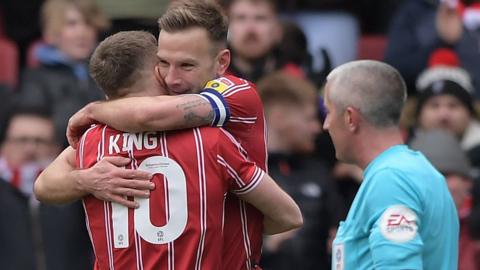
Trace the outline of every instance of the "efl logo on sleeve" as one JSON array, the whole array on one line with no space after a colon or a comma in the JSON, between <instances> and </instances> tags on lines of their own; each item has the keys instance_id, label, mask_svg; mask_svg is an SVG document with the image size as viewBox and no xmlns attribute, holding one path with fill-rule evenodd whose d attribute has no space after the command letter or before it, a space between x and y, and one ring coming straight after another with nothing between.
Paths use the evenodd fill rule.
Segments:
<instances>
[{"instance_id":1,"label":"efl logo on sleeve","mask_svg":"<svg viewBox=\"0 0 480 270\"><path fill-rule=\"evenodd\" d=\"M332 269L335 270L344 270L344 259L345 255L344 250L344 244L342 243L340 244L335 244L333 248L332 257Z\"/></svg>"},{"instance_id":2,"label":"efl logo on sleeve","mask_svg":"<svg viewBox=\"0 0 480 270\"><path fill-rule=\"evenodd\" d=\"M212 89L220 93L222 93L228 89L229 87L228 85L223 82L219 80L214 80L207 82L205 89L206 88Z\"/></svg>"},{"instance_id":3,"label":"efl logo on sleeve","mask_svg":"<svg viewBox=\"0 0 480 270\"><path fill-rule=\"evenodd\" d=\"M395 205L389 207L383 214L380 221L380 230L383 236L387 239L394 242L401 243L407 242L413 239L416 235L418 230L417 221L417 217L415 213L409 208L403 205Z\"/></svg>"}]
</instances>

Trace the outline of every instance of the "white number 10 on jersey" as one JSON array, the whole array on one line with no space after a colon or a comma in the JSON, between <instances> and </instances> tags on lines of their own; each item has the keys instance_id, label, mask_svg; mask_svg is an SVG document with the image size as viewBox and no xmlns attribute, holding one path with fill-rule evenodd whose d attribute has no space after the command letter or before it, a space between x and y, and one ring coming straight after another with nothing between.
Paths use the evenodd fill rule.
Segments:
<instances>
[{"instance_id":1,"label":"white number 10 on jersey","mask_svg":"<svg viewBox=\"0 0 480 270\"><path fill-rule=\"evenodd\" d=\"M179 237L185 229L188 217L187 202L186 179L184 172L178 163L167 157L156 156L145 159L137 169L147 171L153 174L162 173L168 182L168 187L167 191L168 203L166 202L168 208L169 218L164 226L157 227L151 223L150 214L150 198L134 198L135 201L139 203L139 208L134 210L134 228L143 239L148 242L154 244L165 244L173 241ZM114 248L126 248L129 246L128 223L128 208L122 205L112 202L112 214L114 241Z\"/></svg>"}]
</instances>

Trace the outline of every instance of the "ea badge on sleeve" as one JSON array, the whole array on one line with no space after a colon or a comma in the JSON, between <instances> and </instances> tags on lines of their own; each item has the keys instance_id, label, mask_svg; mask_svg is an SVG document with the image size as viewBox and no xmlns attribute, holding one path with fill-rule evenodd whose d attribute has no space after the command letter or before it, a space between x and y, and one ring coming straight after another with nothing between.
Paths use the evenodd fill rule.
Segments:
<instances>
[{"instance_id":1,"label":"ea badge on sleeve","mask_svg":"<svg viewBox=\"0 0 480 270\"><path fill-rule=\"evenodd\" d=\"M417 221L417 216L415 212L406 206L402 205L393 205L386 209L381 218L380 225L380 230L382 235L387 239L394 242L399 243L404 243L414 239L416 235L418 230Z\"/></svg>"}]
</instances>

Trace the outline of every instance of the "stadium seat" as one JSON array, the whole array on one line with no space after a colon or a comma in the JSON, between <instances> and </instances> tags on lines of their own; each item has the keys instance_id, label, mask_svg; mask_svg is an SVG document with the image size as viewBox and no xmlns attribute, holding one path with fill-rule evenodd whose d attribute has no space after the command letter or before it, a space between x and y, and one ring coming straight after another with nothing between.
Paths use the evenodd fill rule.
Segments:
<instances>
[{"instance_id":1,"label":"stadium seat","mask_svg":"<svg viewBox=\"0 0 480 270\"><path fill-rule=\"evenodd\" d=\"M357 59L369 59L374 60L383 61L386 47L387 43L387 38L382 35L365 35L360 38L358 45L358 54Z\"/></svg>"},{"instance_id":2,"label":"stadium seat","mask_svg":"<svg viewBox=\"0 0 480 270\"><path fill-rule=\"evenodd\" d=\"M35 54L36 49L41 45L43 44L43 41L41 40L35 40L37 41L33 41L29 46L27 50L27 54L26 65L28 68L34 68L39 66L39 62Z\"/></svg>"},{"instance_id":3,"label":"stadium seat","mask_svg":"<svg viewBox=\"0 0 480 270\"><path fill-rule=\"evenodd\" d=\"M0 37L0 84L4 84L14 89L17 85L19 67L18 63L19 59L17 46L10 40L4 37Z\"/></svg>"}]
</instances>

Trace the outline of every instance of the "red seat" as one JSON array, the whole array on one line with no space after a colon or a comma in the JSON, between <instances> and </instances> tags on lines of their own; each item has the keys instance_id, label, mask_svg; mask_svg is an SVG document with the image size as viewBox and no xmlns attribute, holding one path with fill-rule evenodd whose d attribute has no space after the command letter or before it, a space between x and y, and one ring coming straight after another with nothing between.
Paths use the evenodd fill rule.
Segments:
<instances>
[{"instance_id":1,"label":"red seat","mask_svg":"<svg viewBox=\"0 0 480 270\"><path fill-rule=\"evenodd\" d=\"M383 61L386 48L387 44L387 38L382 35L365 35L360 38L358 45L358 54L357 59L369 59L374 60Z\"/></svg>"},{"instance_id":2,"label":"red seat","mask_svg":"<svg viewBox=\"0 0 480 270\"><path fill-rule=\"evenodd\" d=\"M17 86L17 82L19 69L18 62L18 50L16 46L13 42L6 38L0 38L0 84L5 84L13 89Z\"/></svg>"},{"instance_id":3,"label":"red seat","mask_svg":"<svg viewBox=\"0 0 480 270\"><path fill-rule=\"evenodd\" d=\"M27 55L26 64L28 68L34 68L39 66L39 62L37 56L35 55L36 51L37 48L44 43L42 40L36 40L30 44L27 50Z\"/></svg>"}]
</instances>

